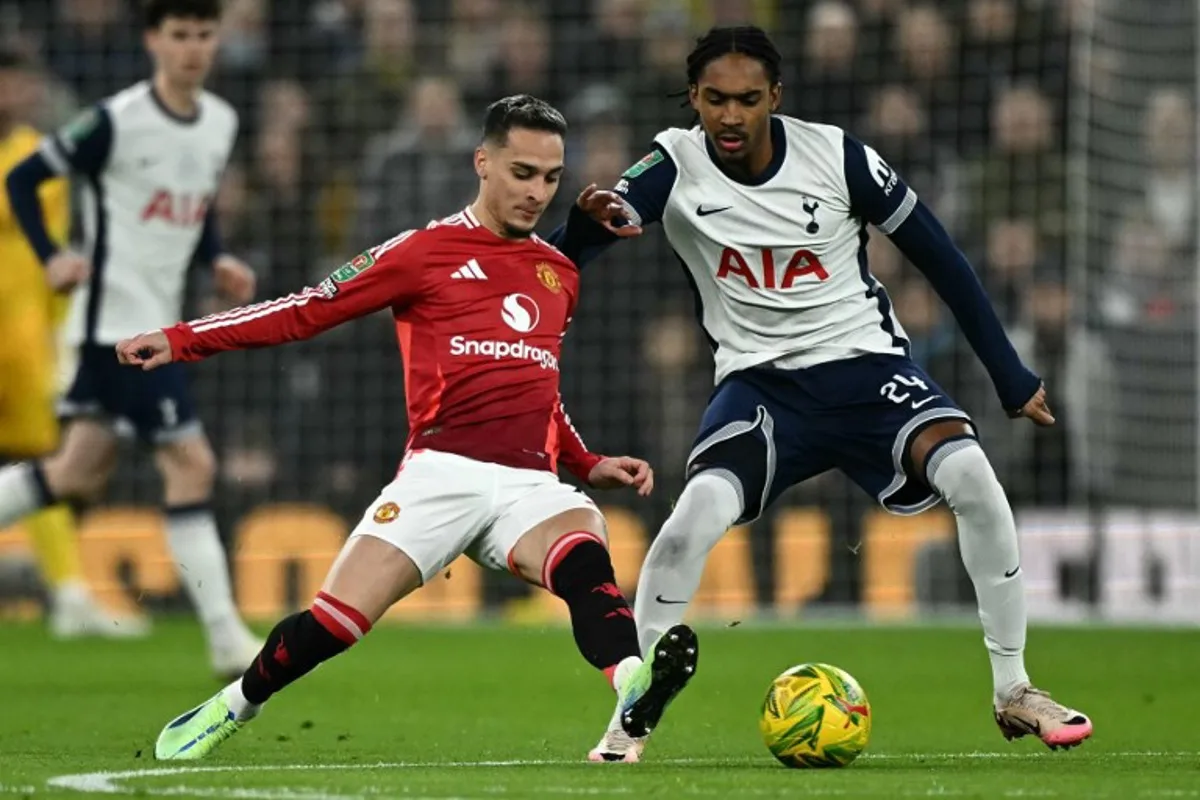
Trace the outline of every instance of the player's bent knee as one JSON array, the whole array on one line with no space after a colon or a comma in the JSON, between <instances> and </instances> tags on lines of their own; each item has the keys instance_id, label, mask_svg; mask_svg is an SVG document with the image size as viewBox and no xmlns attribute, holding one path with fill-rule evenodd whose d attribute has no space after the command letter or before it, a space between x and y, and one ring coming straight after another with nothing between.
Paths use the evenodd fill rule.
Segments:
<instances>
[{"instance_id":1,"label":"player's bent knee","mask_svg":"<svg viewBox=\"0 0 1200 800\"><path fill-rule=\"evenodd\" d=\"M1006 496L991 464L981 446L973 440L951 449L945 448L931 452L928 475L930 481L956 513L980 513L1007 512L1008 508Z\"/></svg>"},{"instance_id":2,"label":"player's bent knee","mask_svg":"<svg viewBox=\"0 0 1200 800\"><path fill-rule=\"evenodd\" d=\"M715 469L696 473L686 484L672 513L672 517L687 517L710 520L713 524L727 527L733 523L741 509L734 513L730 498L736 498L738 507L742 505L741 498L744 492L742 484L737 476L723 469Z\"/></svg>"},{"instance_id":3,"label":"player's bent knee","mask_svg":"<svg viewBox=\"0 0 1200 800\"><path fill-rule=\"evenodd\" d=\"M168 498L177 498L169 502L200 501L208 499L214 487L217 466L215 454L205 437L190 437L183 440L159 446L156 459Z\"/></svg>"},{"instance_id":4,"label":"player's bent knee","mask_svg":"<svg viewBox=\"0 0 1200 800\"><path fill-rule=\"evenodd\" d=\"M740 486L734 484L735 478L721 470L699 472L686 485L670 515L652 544L646 558L647 564L656 567L672 567L706 555L743 512Z\"/></svg>"},{"instance_id":5,"label":"player's bent knee","mask_svg":"<svg viewBox=\"0 0 1200 800\"><path fill-rule=\"evenodd\" d=\"M517 540L509 554L509 568L517 576L529 582L549 588L547 582L547 567L557 555L564 555L567 547L577 540L591 540L607 548L604 519L598 511L587 508L576 508L559 513L533 527Z\"/></svg>"},{"instance_id":6,"label":"player's bent knee","mask_svg":"<svg viewBox=\"0 0 1200 800\"><path fill-rule=\"evenodd\" d=\"M414 560L394 544L372 535L353 535L343 547L325 580L320 592L334 597L358 610L373 625L394 604L420 587L423 582L422 573Z\"/></svg>"},{"instance_id":7,"label":"player's bent knee","mask_svg":"<svg viewBox=\"0 0 1200 800\"><path fill-rule=\"evenodd\" d=\"M108 482L111 472L111 467L93 468L89 465L78 463L60 454L41 462L41 467L47 489L54 498L60 501L86 504L94 502L100 498Z\"/></svg>"}]
</instances>

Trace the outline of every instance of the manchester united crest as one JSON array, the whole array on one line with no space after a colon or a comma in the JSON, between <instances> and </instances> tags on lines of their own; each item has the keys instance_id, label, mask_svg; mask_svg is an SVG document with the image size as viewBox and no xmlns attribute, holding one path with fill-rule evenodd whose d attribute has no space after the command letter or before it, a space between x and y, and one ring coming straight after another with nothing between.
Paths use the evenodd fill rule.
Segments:
<instances>
[{"instance_id":1,"label":"manchester united crest","mask_svg":"<svg viewBox=\"0 0 1200 800\"><path fill-rule=\"evenodd\" d=\"M392 522L398 515L400 510L398 505L393 502L385 502L376 508L373 517L374 522L380 524Z\"/></svg>"},{"instance_id":2,"label":"manchester united crest","mask_svg":"<svg viewBox=\"0 0 1200 800\"><path fill-rule=\"evenodd\" d=\"M547 262L538 262L535 266L538 278L545 287L554 293L559 293L562 287L562 283L554 269Z\"/></svg>"}]
</instances>

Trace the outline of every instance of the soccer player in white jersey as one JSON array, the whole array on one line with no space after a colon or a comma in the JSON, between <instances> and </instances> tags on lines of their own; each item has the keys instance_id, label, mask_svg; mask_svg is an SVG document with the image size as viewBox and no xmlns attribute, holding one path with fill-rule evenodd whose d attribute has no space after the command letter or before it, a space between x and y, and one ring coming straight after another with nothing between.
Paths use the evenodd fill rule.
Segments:
<instances>
[{"instance_id":1,"label":"soccer player in white jersey","mask_svg":"<svg viewBox=\"0 0 1200 800\"><path fill-rule=\"evenodd\" d=\"M1015 525L1008 501L965 413L909 358L909 344L883 287L870 274L866 260L867 224L886 234L939 291L988 371L1005 410L1039 425L1053 425L1041 379L1020 362L971 267L934 216L878 153L838 128L775 114L781 100L780 55L765 33L754 26L710 29L687 59L689 98L700 125L660 132L650 153L625 172L614 193L589 187L550 240L581 266L618 238L640 234L644 225L660 222L694 289L700 322L714 350L717 381L689 459L686 486L646 557L634 610L643 643L679 621L699 584L707 554L731 525L753 519L786 488L830 469L840 469L893 513L913 514L944 500L955 515L963 559L975 588L993 674L995 719L1008 739L1033 733L1051 747L1074 746L1092 734L1092 722L1031 686L1024 664L1026 609Z\"/></svg>"},{"instance_id":2,"label":"soccer player in white jersey","mask_svg":"<svg viewBox=\"0 0 1200 800\"><path fill-rule=\"evenodd\" d=\"M0 529L46 506L62 502L90 502L100 495L116 463L119 432L130 428L153 449L163 483L168 542L187 592L206 630L213 669L221 675L241 673L254 657L260 644L245 626L234 605L225 553L209 504L214 478L214 455L197 419L185 372L179 364L150 374L120 368L113 347L120 339L170 323L180 315L187 272L194 259L212 267L217 288L234 303L253 298L254 275L241 261L222 253L211 204L237 135L238 119L231 105L202 89L217 50L220 0L149 0L144 5L145 43L155 62L154 77L105 100L41 143L40 151L15 167L6 182L15 216L46 269L46 280L58 292L77 287L66 325L67 341L77 349L77 370L61 409L70 420L59 452L43 460L18 464L0 471ZM83 182L84 253L57 249L48 236L36 194L39 184L68 172Z\"/></svg>"}]
</instances>

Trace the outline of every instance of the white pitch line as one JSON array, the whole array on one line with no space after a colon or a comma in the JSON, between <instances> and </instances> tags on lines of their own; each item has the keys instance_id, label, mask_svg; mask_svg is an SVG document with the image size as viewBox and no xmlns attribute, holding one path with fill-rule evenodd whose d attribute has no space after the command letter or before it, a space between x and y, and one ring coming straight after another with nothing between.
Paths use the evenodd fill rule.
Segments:
<instances>
[{"instance_id":1,"label":"white pitch line","mask_svg":"<svg viewBox=\"0 0 1200 800\"><path fill-rule=\"evenodd\" d=\"M119 771L102 771L53 777L47 780L47 787L90 793L117 794L133 791L133 787L122 786L121 782L131 779L211 773L322 771L355 770L399 770L465 768L498 768L544 766L572 766L595 769L581 760L555 759L510 760L381 762L372 764L295 764L252 766L181 766ZM251 800L347 800L359 797L275 790L168 787L136 787L138 793L159 795L193 794L214 797L247 798ZM1050 760L1056 755L1046 752L992 752L976 751L955 753L903 753L863 754L863 761L1014 760ZM1200 758L1200 753L1159 751L1122 751L1101 754L1106 758ZM654 761L648 763L670 766L724 766L732 762L744 763L745 759L683 758ZM4 791L33 791L33 787L0 787Z\"/></svg>"},{"instance_id":2,"label":"white pitch line","mask_svg":"<svg viewBox=\"0 0 1200 800\"><path fill-rule=\"evenodd\" d=\"M865 753L860 758L866 760L964 760L981 759L985 760L998 759L1051 759L1064 756L1043 750L1026 752L991 752L981 751L950 753L901 753L883 754ZM1120 751L1097 753L1103 757L1128 758L1200 758L1200 753L1189 751Z\"/></svg>"}]
</instances>

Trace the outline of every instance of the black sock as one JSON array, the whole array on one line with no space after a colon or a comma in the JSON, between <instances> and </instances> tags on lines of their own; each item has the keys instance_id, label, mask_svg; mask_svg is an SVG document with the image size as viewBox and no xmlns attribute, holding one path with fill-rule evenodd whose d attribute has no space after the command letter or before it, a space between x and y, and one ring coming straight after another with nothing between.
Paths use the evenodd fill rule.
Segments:
<instances>
[{"instance_id":1,"label":"black sock","mask_svg":"<svg viewBox=\"0 0 1200 800\"><path fill-rule=\"evenodd\" d=\"M243 675L241 686L243 694L250 703L260 704L325 661L345 651L370 629L370 624L359 612L322 592L318 596L311 609L290 616L279 622L270 633L259 655Z\"/></svg>"},{"instance_id":2,"label":"black sock","mask_svg":"<svg viewBox=\"0 0 1200 800\"><path fill-rule=\"evenodd\" d=\"M556 555L552 549L552 560L545 567L546 587L566 602L569 609L574 636L580 652L587 661L598 669L608 671L627 657L641 655L632 611L616 583L609 553L593 534L573 532L560 540L561 548Z\"/></svg>"}]
</instances>

